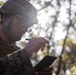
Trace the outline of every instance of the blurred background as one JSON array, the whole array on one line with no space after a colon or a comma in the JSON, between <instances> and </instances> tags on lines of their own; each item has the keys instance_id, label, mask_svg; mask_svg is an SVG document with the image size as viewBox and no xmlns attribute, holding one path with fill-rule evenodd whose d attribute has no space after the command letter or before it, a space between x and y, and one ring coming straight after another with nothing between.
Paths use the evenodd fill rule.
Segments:
<instances>
[{"instance_id":1,"label":"blurred background","mask_svg":"<svg viewBox=\"0 0 76 75\"><path fill-rule=\"evenodd\" d=\"M28 30L26 34L24 34L21 40L17 42L17 45L21 47L22 48L28 43L27 38L31 39L31 38L39 36L45 37L49 42L48 46L47 44L45 49L42 53L40 50L37 54L38 55L33 55L33 58L32 56L31 61L34 67L45 55L49 55L58 57L56 61L50 66L53 66L54 68L53 75L76 75L76 0L27 0L34 5L37 10L38 14L37 15L38 20L38 24L34 25L30 28ZM2 6L2 4L7 0L0 0L0 6Z\"/></svg>"}]
</instances>

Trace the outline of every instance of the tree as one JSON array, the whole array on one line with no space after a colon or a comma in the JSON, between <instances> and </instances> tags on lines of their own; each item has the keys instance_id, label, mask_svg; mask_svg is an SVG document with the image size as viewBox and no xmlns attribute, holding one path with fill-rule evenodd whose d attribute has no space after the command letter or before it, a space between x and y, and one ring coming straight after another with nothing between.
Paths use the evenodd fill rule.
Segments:
<instances>
[{"instance_id":1,"label":"tree","mask_svg":"<svg viewBox=\"0 0 76 75\"><path fill-rule=\"evenodd\" d=\"M29 1L35 6L38 12L38 17L39 23L30 28L27 32L23 37L24 40L20 40L20 46L22 47L28 42L25 39L25 35L28 39L28 37L31 38L38 36L42 36L48 39L49 40L49 44L46 46L46 50L42 53L43 52L39 52L36 57L31 58L32 61L36 61L33 64L35 65L40 59L38 58L41 58L47 54L51 54L49 53L54 49L56 52L56 56L57 56L59 60L55 61L57 62L55 66L54 67L54 73L57 75L69 75L67 74L66 73L67 69L71 72L70 75L74 75L76 74L75 69L76 71L76 60L75 56L76 50L75 51L76 47L76 20L76 4L75 0L27 0ZM59 48L60 47L62 48Z\"/></svg>"}]
</instances>

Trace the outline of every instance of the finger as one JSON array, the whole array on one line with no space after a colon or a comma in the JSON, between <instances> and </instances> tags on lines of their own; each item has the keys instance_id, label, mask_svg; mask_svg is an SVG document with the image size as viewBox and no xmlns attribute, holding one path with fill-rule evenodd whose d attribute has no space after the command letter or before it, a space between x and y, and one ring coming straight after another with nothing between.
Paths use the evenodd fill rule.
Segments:
<instances>
[{"instance_id":1,"label":"finger","mask_svg":"<svg viewBox=\"0 0 76 75\"><path fill-rule=\"evenodd\" d=\"M53 71L53 67L48 67L44 69L45 72L49 72Z\"/></svg>"},{"instance_id":2,"label":"finger","mask_svg":"<svg viewBox=\"0 0 76 75\"><path fill-rule=\"evenodd\" d=\"M45 43L39 43L35 46L37 46L41 49L44 49L45 47Z\"/></svg>"},{"instance_id":3,"label":"finger","mask_svg":"<svg viewBox=\"0 0 76 75\"><path fill-rule=\"evenodd\" d=\"M42 51L46 48L44 47L42 47L41 50Z\"/></svg>"},{"instance_id":4,"label":"finger","mask_svg":"<svg viewBox=\"0 0 76 75\"><path fill-rule=\"evenodd\" d=\"M48 44L49 42L46 38L42 37L39 37L40 42L41 41L46 41L44 42Z\"/></svg>"}]
</instances>

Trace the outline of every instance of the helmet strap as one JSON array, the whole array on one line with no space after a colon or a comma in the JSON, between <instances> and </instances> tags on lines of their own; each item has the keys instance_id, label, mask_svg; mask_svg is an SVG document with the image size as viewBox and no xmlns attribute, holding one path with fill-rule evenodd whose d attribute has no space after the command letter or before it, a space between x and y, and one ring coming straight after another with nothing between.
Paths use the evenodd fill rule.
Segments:
<instances>
[{"instance_id":1,"label":"helmet strap","mask_svg":"<svg viewBox=\"0 0 76 75\"><path fill-rule=\"evenodd\" d=\"M15 37L13 35L10 31L10 27L13 20L14 16L10 16L12 17L9 17L9 21L6 20L2 25L3 32L4 32L7 37L14 41L15 41Z\"/></svg>"}]
</instances>

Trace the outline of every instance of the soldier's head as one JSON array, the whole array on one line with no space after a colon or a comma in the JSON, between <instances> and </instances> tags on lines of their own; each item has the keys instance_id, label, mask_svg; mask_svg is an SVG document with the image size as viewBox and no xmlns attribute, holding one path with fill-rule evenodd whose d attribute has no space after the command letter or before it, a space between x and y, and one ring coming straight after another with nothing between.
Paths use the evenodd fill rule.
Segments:
<instances>
[{"instance_id":1,"label":"soldier's head","mask_svg":"<svg viewBox=\"0 0 76 75\"><path fill-rule=\"evenodd\" d=\"M1 23L3 31L8 37L15 41L17 41L21 39L22 35L26 32L29 27L36 23L37 23L37 12L33 5L31 5L28 1L24 0L8 0L8 1L4 3L2 7L0 9L1 19Z\"/></svg>"}]
</instances>

